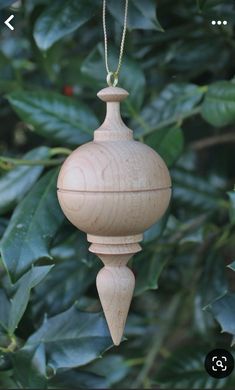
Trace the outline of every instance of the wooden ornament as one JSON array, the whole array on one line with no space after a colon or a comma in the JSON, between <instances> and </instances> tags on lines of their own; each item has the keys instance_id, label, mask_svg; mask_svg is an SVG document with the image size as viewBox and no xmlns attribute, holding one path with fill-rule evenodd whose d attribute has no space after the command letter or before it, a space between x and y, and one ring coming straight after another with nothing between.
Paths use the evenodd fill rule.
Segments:
<instances>
[{"instance_id":1,"label":"wooden ornament","mask_svg":"<svg viewBox=\"0 0 235 390\"><path fill-rule=\"evenodd\" d=\"M98 93L98 97L107 103L107 110L104 122L94 133L94 140L79 147L67 158L62 167L58 179L58 197L61 208L68 219L79 229L87 233L87 239L91 243L89 250L97 255L102 261L104 266L97 275L97 288L99 296L114 344L119 345L122 337L135 283L134 275L127 265L128 260L136 253L141 250L139 243L143 237L143 232L158 220L165 212L169 204L171 193L171 179L167 168L163 160L152 148L134 140L132 130L125 125L120 115L120 102L128 96L128 92L121 88L115 87L108 87L103 89Z\"/></svg>"}]
</instances>

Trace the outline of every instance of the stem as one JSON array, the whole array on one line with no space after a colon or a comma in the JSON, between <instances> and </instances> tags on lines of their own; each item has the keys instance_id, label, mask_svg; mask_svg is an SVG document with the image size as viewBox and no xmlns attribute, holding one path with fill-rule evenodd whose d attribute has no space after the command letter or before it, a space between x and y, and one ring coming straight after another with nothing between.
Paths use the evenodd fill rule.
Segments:
<instances>
[{"instance_id":1,"label":"stem","mask_svg":"<svg viewBox=\"0 0 235 390\"><path fill-rule=\"evenodd\" d=\"M19 166L23 165L30 166L35 166L39 165L48 166L55 166L60 164L65 160L63 159L43 160L36 160L18 159L7 157L0 156L0 166L1 164L2 168L4 163L9 166Z\"/></svg>"},{"instance_id":2,"label":"stem","mask_svg":"<svg viewBox=\"0 0 235 390\"><path fill-rule=\"evenodd\" d=\"M140 124L140 125L144 130L144 134L142 134L139 136L143 135L148 134L148 133L150 129L147 123L146 122L138 113L128 101L125 101L124 103L126 106L129 112L136 121L136 122ZM138 135L137 138L139 138Z\"/></svg>"},{"instance_id":3,"label":"stem","mask_svg":"<svg viewBox=\"0 0 235 390\"><path fill-rule=\"evenodd\" d=\"M215 145L233 142L235 142L235 134L234 132L232 133L223 134L206 138L194 142L190 144L190 147L195 150L200 150L206 148L211 147Z\"/></svg>"},{"instance_id":4,"label":"stem","mask_svg":"<svg viewBox=\"0 0 235 390\"><path fill-rule=\"evenodd\" d=\"M13 334L10 338L10 342L11 341L9 345L5 348L6 347L0 347L0 351L4 352L5 353L14 352L16 349L18 345L17 346L17 341L15 336Z\"/></svg>"},{"instance_id":5,"label":"stem","mask_svg":"<svg viewBox=\"0 0 235 390\"><path fill-rule=\"evenodd\" d=\"M128 102L125 102L126 105L129 111L129 112L136 121L141 126L143 130L138 134L138 133L134 136L138 139L140 139L144 136L161 129L167 126L175 124L175 123L182 124L183 120L188 118L189 117L199 114L201 110L201 107L199 106L196 107L190 111L178 117L170 118L161 122L159 122L157 126L152 128L148 126L146 122L135 110ZM205 89L207 87L201 87Z\"/></svg>"},{"instance_id":6,"label":"stem","mask_svg":"<svg viewBox=\"0 0 235 390\"><path fill-rule=\"evenodd\" d=\"M125 363L128 367L132 367L138 365L142 365L145 361L145 357L141 357L137 358L131 359L125 361Z\"/></svg>"},{"instance_id":7,"label":"stem","mask_svg":"<svg viewBox=\"0 0 235 390\"><path fill-rule=\"evenodd\" d=\"M188 119L187 118L195 115L200 113L201 107L199 106L195 108L181 116L180 116L177 118L170 118L161 122L159 122L157 126L152 128L149 127L148 129L141 133L136 135L136 138L139 138L140 136L144 136L161 129L168 126L172 125L178 122L178 123L182 123L184 119Z\"/></svg>"},{"instance_id":8,"label":"stem","mask_svg":"<svg viewBox=\"0 0 235 390\"><path fill-rule=\"evenodd\" d=\"M174 324L175 316L178 310L181 303L182 298L180 294L174 297L167 311L165 321L160 325L160 329L153 335L153 339L150 350L145 360L145 364L144 364L131 388L137 389L139 388L143 388L142 385L149 382L148 379L149 372L150 372L158 354L159 354L163 343L171 328Z\"/></svg>"},{"instance_id":9,"label":"stem","mask_svg":"<svg viewBox=\"0 0 235 390\"><path fill-rule=\"evenodd\" d=\"M67 148L59 147L54 147L56 148L52 148L49 153L50 156L54 156L58 154L70 155L72 152L72 150Z\"/></svg>"}]
</instances>

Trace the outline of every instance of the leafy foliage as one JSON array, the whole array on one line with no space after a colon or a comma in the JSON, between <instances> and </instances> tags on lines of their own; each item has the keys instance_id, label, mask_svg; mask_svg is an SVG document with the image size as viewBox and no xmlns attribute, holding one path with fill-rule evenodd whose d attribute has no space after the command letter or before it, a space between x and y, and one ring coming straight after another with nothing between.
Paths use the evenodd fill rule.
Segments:
<instances>
[{"instance_id":1,"label":"leafy foliage","mask_svg":"<svg viewBox=\"0 0 235 390\"><path fill-rule=\"evenodd\" d=\"M216 379L208 375L204 368L204 360L210 346L204 347L206 346L195 345L194 348L182 348L176 351L174 356L170 357L162 368L159 374L158 379L158 383L160 383L162 388L170 388L177 389L188 388L197 389L201 388L206 389L210 388L217 389L231 387L233 384L230 378L225 378L219 381Z\"/></svg>"},{"instance_id":2,"label":"leafy foliage","mask_svg":"<svg viewBox=\"0 0 235 390\"><path fill-rule=\"evenodd\" d=\"M92 134L104 118L104 106L96 97L97 91L105 86L105 74L101 13L102 2L97 0L46 1L42 0L15 2L6 0L0 3L1 15L6 19L14 10L16 25L14 36L5 27L0 40L0 114L1 122L0 157L0 384L2 388L196 388L204 389L234 388L235 375L219 380L209 377L204 368L204 356L217 346L233 351L235 333L234 322L234 242L235 238L234 145L235 100L234 31L235 12L233 0L147 0L129 0L128 30L119 84L131 94L122 106L123 117L128 126L132 128L136 139L149 145L163 157L170 169L173 186L172 203L163 218L144 233L143 250L129 262L136 276L136 288L125 332L126 339L118 349L113 348L95 289L95 278L101 262L89 251L85 235L71 226L62 215L56 196L56 183L59 166L71 150L92 139ZM116 69L123 21L124 2L109 0L107 16L110 70ZM212 26L211 20L228 20L228 25Z\"/></svg>"},{"instance_id":3,"label":"leafy foliage","mask_svg":"<svg viewBox=\"0 0 235 390\"><path fill-rule=\"evenodd\" d=\"M25 198L18 206L13 213L11 220L2 238L1 248L2 252L2 258L6 268L13 279L17 278L37 260L46 257L51 258L48 249L50 241L63 221L63 216L58 204L56 196L56 179L58 175L58 170L49 172L39 181Z\"/></svg>"},{"instance_id":4,"label":"leafy foliage","mask_svg":"<svg viewBox=\"0 0 235 390\"><path fill-rule=\"evenodd\" d=\"M204 118L211 124L215 126L224 126L234 122L235 118L234 114L235 108L234 110L235 90L235 84L227 81L222 81L215 83L210 86L206 95L202 108L202 113Z\"/></svg>"},{"instance_id":5,"label":"leafy foliage","mask_svg":"<svg viewBox=\"0 0 235 390\"><path fill-rule=\"evenodd\" d=\"M30 124L37 133L64 145L76 145L80 143L88 141L91 137L91 129L97 127L98 123L96 118L88 108L81 104L77 104L70 99L65 97L47 92L35 92L17 91L9 95L8 98L11 104L15 110L25 122ZM74 129L78 129L75 133Z\"/></svg>"}]
</instances>

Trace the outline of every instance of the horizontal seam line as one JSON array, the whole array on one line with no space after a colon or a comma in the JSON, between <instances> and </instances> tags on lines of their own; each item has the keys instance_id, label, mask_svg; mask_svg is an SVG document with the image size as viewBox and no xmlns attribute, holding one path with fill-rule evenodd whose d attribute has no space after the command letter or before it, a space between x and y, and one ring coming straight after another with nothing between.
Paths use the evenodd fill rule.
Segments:
<instances>
[{"instance_id":1,"label":"horizontal seam line","mask_svg":"<svg viewBox=\"0 0 235 390\"><path fill-rule=\"evenodd\" d=\"M67 192L78 193L82 192L91 193L120 193L137 192L143 192L158 191L162 190L171 189L172 187L170 186L168 187L164 187L152 189L147 189L125 190L107 190L75 190L63 189L57 188L57 191L62 192Z\"/></svg>"}]
</instances>

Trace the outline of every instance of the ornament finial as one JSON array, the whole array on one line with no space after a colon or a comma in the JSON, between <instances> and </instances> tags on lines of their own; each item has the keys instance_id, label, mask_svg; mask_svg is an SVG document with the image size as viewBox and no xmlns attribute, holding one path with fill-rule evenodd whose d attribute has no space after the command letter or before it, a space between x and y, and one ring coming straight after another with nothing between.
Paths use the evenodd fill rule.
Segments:
<instances>
[{"instance_id":1,"label":"ornament finial","mask_svg":"<svg viewBox=\"0 0 235 390\"><path fill-rule=\"evenodd\" d=\"M119 345L123 336L126 320L134 290L135 282L135 278L133 273L126 265L129 259L132 257L133 253L132 254L116 255L98 255L104 264L104 267L99 272L96 279L96 283L99 296L112 339L115 345Z\"/></svg>"}]
</instances>

